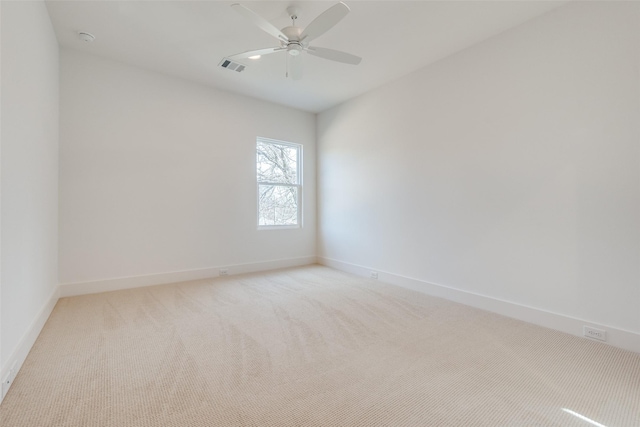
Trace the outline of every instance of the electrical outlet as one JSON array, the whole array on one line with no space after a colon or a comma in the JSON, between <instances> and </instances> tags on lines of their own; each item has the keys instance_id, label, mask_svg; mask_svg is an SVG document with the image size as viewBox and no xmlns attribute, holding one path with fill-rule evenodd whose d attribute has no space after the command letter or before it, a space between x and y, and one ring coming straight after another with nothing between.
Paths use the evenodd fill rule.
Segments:
<instances>
[{"instance_id":1,"label":"electrical outlet","mask_svg":"<svg viewBox=\"0 0 640 427\"><path fill-rule=\"evenodd\" d=\"M606 331L590 327L585 325L583 328L583 333L585 337L591 338L596 340L605 341L606 341Z\"/></svg>"},{"instance_id":2,"label":"electrical outlet","mask_svg":"<svg viewBox=\"0 0 640 427\"><path fill-rule=\"evenodd\" d=\"M2 392L2 397L3 399L6 395L12 382L11 376L12 378L12 372L10 371L2 382L2 387L1 394Z\"/></svg>"},{"instance_id":3,"label":"electrical outlet","mask_svg":"<svg viewBox=\"0 0 640 427\"><path fill-rule=\"evenodd\" d=\"M370 273L370 278L372 279L376 279L377 281L378 277L378 272L372 271Z\"/></svg>"},{"instance_id":4,"label":"electrical outlet","mask_svg":"<svg viewBox=\"0 0 640 427\"><path fill-rule=\"evenodd\" d=\"M227 276L228 274L228 269L224 268L220 269L219 270L219 276Z\"/></svg>"}]
</instances>

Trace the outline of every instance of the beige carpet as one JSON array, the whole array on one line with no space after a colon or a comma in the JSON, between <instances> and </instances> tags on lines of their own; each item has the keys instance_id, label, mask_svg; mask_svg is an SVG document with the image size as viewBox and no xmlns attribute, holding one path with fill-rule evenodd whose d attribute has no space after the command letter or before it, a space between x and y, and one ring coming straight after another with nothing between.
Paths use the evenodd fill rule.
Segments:
<instances>
[{"instance_id":1,"label":"beige carpet","mask_svg":"<svg viewBox=\"0 0 640 427\"><path fill-rule=\"evenodd\" d=\"M640 426L640 355L366 279L317 266L266 273L191 282L61 299L0 408L1 427L38 426L491 426Z\"/></svg>"}]
</instances>

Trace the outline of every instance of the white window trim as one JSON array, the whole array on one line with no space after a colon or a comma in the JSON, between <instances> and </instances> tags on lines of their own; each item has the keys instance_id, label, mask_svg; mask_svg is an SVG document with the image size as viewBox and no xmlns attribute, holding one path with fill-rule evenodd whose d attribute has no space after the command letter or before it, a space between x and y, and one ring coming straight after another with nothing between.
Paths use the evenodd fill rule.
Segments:
<instances>
[{"instance_id":1,"label":"white window trim","mask_svg":"<svg viewBox=\"0 0 640 427\"><path fill-rule=\"evenodd\" d=\"M303 226L303 196L302 192L303 186L303 145L295 143L262 137L256 137L256 143L261 142L293 147L297 148L298 184L276 183L264 181L258 181L257 171L255 167L257 164L257 151L253 169L256 171L256 221L258 230L270 230L301 229ZM260 225L260 196L259 185L271 185L293 187L298 187L297 196L298 200L297 221L297 225Z\"/></svg>"}]
</instances>

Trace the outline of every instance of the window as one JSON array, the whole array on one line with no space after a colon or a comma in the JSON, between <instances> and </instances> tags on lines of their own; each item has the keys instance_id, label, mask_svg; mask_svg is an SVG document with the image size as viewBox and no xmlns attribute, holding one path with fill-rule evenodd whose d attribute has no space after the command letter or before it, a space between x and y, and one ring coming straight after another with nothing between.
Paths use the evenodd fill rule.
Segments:
<instances>
[{"instance_id":1,"label":"window","mask_svg":"<svg viewBox=\"0 0 640 427\"><path fill-rule=\"evenodd\" d=\"M302 161L302 145L260 138L258 138L256 148L258 203L258 228L288 228L299 227L301 223Z\"/></svg>"}]
</instances>

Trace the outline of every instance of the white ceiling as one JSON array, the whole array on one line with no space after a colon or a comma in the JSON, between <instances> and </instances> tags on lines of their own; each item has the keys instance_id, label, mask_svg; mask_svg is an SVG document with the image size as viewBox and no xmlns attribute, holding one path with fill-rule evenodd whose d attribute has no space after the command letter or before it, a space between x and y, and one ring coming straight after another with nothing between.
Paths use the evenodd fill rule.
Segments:
<instances>
[{"instance_id":1,"label":"white ceiling","mask_svg":"<svg viewBox=\"0 0 640 427\"><path fill-rule=\"evenodd\" d=\"M230 7L235 1L54 1L46 3L60 45L238 93L312 112L319 112L427 65L562 5L564 1L345 1L351 9L350 13L331 30L314 41L312 45L345 51L363 57L359 66L341 64L304 54L304 77L297 81L285 78L285 53L264 56L258 60L241 60L249 67L241 73L217 67L223 57L249 50L279 45L276 40L256 27ZM304 27L337 1L239 1L279 28L291 25L285 9L294 3L299 9L298 25ZM78 39L77 31L88 31L96 36L95 42L88 44Z\"/></svg>"}]
</instances>

